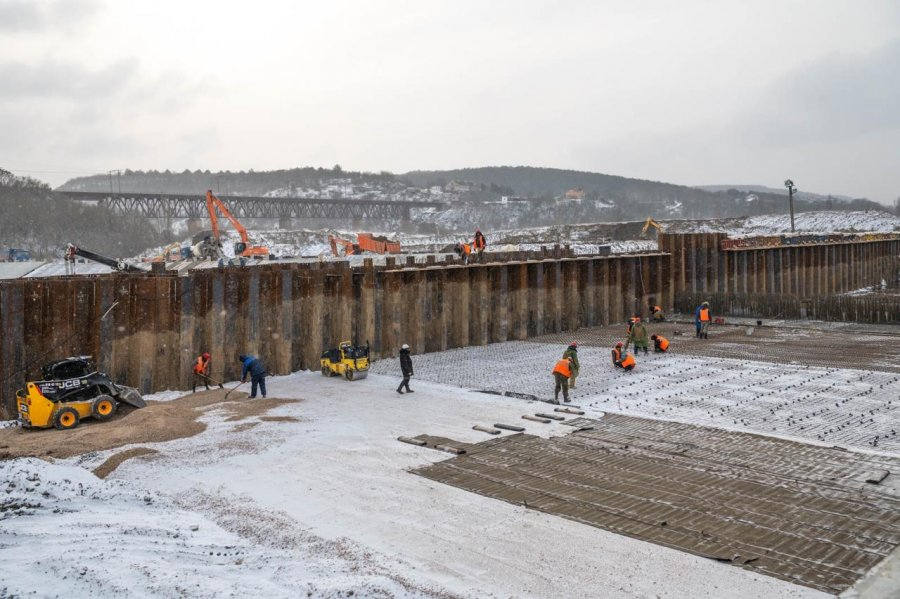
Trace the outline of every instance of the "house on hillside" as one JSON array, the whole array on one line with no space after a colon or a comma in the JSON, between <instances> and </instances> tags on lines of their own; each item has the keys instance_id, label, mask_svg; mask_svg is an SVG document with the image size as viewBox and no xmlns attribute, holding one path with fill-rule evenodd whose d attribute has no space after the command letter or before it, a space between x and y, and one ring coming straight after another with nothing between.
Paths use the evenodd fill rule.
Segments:
<instances>
[{"instance_id":1,"label":"house on hillside","mask_svg":"<svg viewBox=\"0 0 900 599\"><path fill-rule=\"evenodd\" d=\"M585 193L583 188L573 188L566 191L564 195L564 199L567 200L578 201L578 202L582 201L585 197Z\"/></svg>"},{"instance_id":2,"label":"house on hillside","mask_svg":"<svg viewBox=\"0 0 900 599\"><path fill-rule=\"evenodd\" d=\"M474 183L470 182L452 180L445 186L445 191L453 193L466 193L472 191L475 185Z\"/></svg>"}]
</instances>

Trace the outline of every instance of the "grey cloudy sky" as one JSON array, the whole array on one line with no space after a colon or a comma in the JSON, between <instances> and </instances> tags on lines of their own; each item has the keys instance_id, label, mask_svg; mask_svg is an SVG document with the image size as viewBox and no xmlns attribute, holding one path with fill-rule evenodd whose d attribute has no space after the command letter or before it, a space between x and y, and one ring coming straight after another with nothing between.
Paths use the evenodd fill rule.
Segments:
<instances>
[{"instance_id":1,"label":"grey cloudy sky","mask_svg":"<svg viewBox=\"0 0 900 599\"><path fill-rule=\"evenodd\" d=\"M737 2L724 1L668 2L393 1L325 2L48 1L0 0L0 166L58 183L73 175L119 168L262 169L308 165L396 171L508 164L571 168L688 184L752 183L776 186L789 175L804 190L846 194L890 202L900 194L900 5L896 0Z\"/></svg>"}]
</instances>

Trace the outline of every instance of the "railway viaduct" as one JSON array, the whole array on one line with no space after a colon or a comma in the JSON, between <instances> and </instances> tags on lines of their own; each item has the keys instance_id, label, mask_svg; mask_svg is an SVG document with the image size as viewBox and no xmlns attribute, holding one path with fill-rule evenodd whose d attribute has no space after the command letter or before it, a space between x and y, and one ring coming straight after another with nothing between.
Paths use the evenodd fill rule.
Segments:
<instances>
[{"instance_id":1,"label":"railway viaduct","mask_svg":"<svg viewBox=\"0 0 900 599\"><path fill-rule=\"evenodd\" d=\"M440 208L446 205L440 202L342 199L309 197L302 198L286 197L220 196L231 212L239 219L262 218L293 219L401 221L410 221L412 209ZM148 192L124 192L118 193L96 192L59 191L54 194L78 201L95 203L121 213L135 214L146 218L161 219L174 219L178 218L199 219L207 217L204 194L164 194Z\"/></svg>"}]
</instances>

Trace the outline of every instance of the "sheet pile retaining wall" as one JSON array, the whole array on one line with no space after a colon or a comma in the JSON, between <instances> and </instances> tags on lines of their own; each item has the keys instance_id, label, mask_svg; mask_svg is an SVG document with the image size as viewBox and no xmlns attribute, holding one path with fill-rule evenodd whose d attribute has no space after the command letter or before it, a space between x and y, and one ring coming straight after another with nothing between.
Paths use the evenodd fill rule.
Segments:
<instances>
[{"instance_id":1,"label":"sheet pile retaining wall","mask_svg":"<svg viewBox=\"0 0 900 599\"><path fill-rule=\"evenodd\" d=\"M900 324L900 295L882 295L852 296L842 295L820 296L805 299L797 296L778 294L747 294L688 292L676 293L675 310L690 315L701 302L708 301L714 315L724 315L784 319L805 319L883 324Z\"/></svg>"},{"instance_id":2,"label":"sheet pile retaining wall","mask_svg":"<svg viewBox=\"0 0 900 599\"><path fill-rule=\"evenodd\" d=\"M856 241L777 247L736 247L722 250L722 241L727 238L724 233L708 234L660 234L659 239L659 250L672 254L673 286L675 293L690 292L791 295L806 298L846 292L877 284L884 280L892 285L896 285L900 271L900 238L885 240L871 240L863 237Z\"/></svg>"},{"instance_id":3,"label":"sheet pile retaining wall","mask_svg":"<svg viewBox=\"0 0 900 599\"><path fill-rule=\"evenodd\" d=\"M569 258L469 265L453 264L419 264L400 267L389 257L385 266L350 268L347 262L303 264L278 263L242 268L195 270L186 276L117 274L7 280L0 282L0 410L5 418L15 417L14 393L28 379L38 378L40 365L66 356L84 354L95 356L99 369L110 374L114 380L148 392L191 388L191 365L200 351L213 353L212 378L232 381L240 376L238 353L258 354L273 375L304 369L318 370L321 350L348 339L363 343L370 341L374 356L394 356L400 344L407 342L416 353L523 338L625 320L627 312L645 312L651 299L672 306L668 255L656 254Z\"/></svg>"}]
</instances>

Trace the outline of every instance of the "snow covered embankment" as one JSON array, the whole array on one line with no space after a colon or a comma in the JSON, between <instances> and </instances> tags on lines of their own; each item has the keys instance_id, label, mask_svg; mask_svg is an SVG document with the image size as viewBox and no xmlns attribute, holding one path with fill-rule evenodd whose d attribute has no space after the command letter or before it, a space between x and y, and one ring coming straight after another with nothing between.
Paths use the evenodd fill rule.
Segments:
<instances>
[{"instance_id":1,"label":"snow covered embankment","mask_svg":"<svg viewBox=\"0 0 900 599\"><path fill-rule=\"evenodd\" d=\"M42 596L181 596L204 597L257 595L267 597L330 596L422 596L421 592L411 591L405 582L379 575L367 556L347 543L338 547L306 532L301 539L287 538L284 523L268 524L248 509L241 524L270 539L267 543L228 531L205 516L181 507L169 496L122 481L100 479L80 467L51 464L35 458L0 461L0 596L19 596L37 592ZM206 498L197 496L185 499L210 503ZM229 509L234 510L239 502L228 501Z\"/></svg>"}]
</instances>

